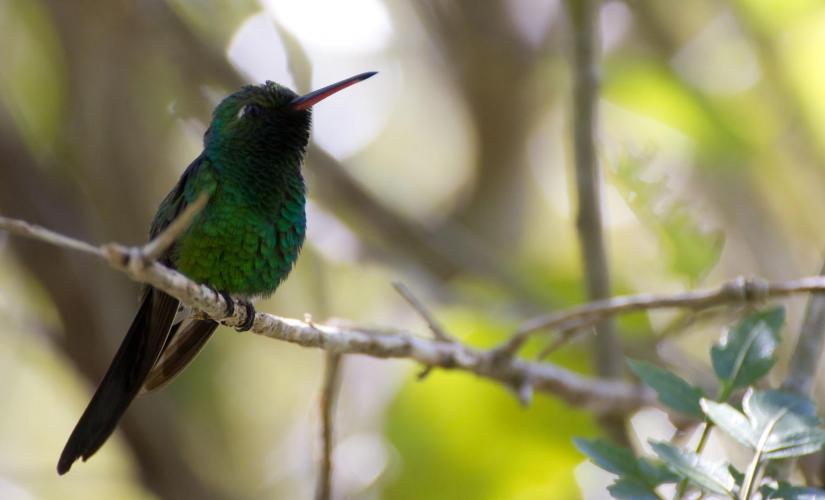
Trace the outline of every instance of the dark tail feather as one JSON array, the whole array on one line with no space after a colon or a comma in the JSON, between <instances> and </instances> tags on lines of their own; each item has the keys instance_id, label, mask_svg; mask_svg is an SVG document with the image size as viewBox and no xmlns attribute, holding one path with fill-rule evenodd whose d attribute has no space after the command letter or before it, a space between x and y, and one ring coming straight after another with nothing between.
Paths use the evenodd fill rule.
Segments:
<instances>
[{"instance_id":1,"label":"dark tail feather","mask_svg":"<svg viewBox=\"0 0 825 500\"><path fill-rule=\"evenodd\" d=\"M148 391L154 390L168 382L184 369L194 358L209 339L219 324L211 320L200 320L186 319L164 348L160 358L144 382L144 388Z\"/></svg>"},{"instance_id":2,"label":"dark tail feather","mask_svg":"<svg viewBox=\"0 0 825 500\"><path fill-rule=\"evenodd\" d=\"M152 367L155 363L164 344L178 306L178 300L160 291L150 288L145 293L141 306L99 387L74 429L60 457L57 467L58 474L65 474L77 459L82 457L84 461L97 451L112 433L126 409L137 394Z\"/></svg>"}]
</instances>

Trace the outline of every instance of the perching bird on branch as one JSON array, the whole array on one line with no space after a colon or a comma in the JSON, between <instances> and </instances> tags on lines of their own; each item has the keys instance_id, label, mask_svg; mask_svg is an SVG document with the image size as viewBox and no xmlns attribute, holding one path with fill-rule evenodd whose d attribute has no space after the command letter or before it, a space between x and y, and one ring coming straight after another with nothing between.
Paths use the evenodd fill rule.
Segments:
<instances>
[{"instance_id":1,"label":"perching bird on branch","mask_svg":"<svg viewBox=\"0 0 825 500\"><path fill-rule=\"evenodd\" d=\"M312 106L327 97L376 74L369 71L302 96L271 81L259 86L247 86L224 99L216 108L204 139L204 151L188 167L177 184L162 202L151 224L150 235L153 239L204 192L209 196L207 204L160 260L198 282L208 285L222 294L231 309L235 298L245 306L247 322L238 330L250 329L255 315L250 299L271 294L287 276L295 263L305 237L305 188L301 168L309 138ZM175 376L193 359L218 326L216 321L191 317L190 311L180 308L178 300L154 288L147 286L139 309L103 380L70 436L57 465L58 474L65 474L78 458L87 459L97 451L112 433L128 406L142 388L155 389Z\"/></svg>"}]
</instances>

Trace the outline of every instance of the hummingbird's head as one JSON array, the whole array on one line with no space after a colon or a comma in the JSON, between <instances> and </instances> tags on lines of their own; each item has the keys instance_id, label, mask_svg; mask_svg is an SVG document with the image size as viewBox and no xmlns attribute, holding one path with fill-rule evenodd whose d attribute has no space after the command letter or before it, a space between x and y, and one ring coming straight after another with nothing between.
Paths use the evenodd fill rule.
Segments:
<instances>
[{"instance_id":1,"label":"hummingbird's head","mask_svg":"<svg viewBox=\"0 0 825 500\"><path fill-rule=\"evenodd\" d=\"M231 155L235 153L246 156L259 155L264 158L273 155L285 158L297 158L299 164L307 145L311 121L311 109L314 104L347 87L373 76L375 71L357 75L302 96L285 87L271 81L258 85L246 86L225 98L214 110L212 121L204 136L205 149L214 155Z\"/></svg>"}]
</instances>

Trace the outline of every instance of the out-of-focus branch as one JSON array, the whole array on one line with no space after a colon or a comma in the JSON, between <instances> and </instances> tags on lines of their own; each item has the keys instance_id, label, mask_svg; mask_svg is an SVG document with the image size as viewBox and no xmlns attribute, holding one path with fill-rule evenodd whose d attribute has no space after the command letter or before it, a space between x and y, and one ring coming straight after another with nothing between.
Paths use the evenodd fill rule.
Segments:
<instances>
[{"instance_id":1,"label":"out-of-focus branch","mask_svg":"<svg viewBox=\"0 0 825 500\"><path fill-rule=\"evenodd\" d=\"M716 287L703 290L691 290L683 292L655 294L643 293L632 295L622 295L581 305L528 320L505 342L499 348L502 355L515 353L531 335L544 331L578 331L603 319L623 314L654 309L671 309L678 308L696 311L731 304L759 303L771 298L779 298L804 293L825 292L825 276L808 276L792 280L770 282L760 278L741 276Z\"/></svg>"},{"instance_id":2,"label":"out-of-focus branch","mask_svg":"<svg viewBox=\"0 0 825 500\"><path fill-rule=\"evenodd\" d=\"M653 394L649 389L616 381L590 379L547 363L528 362L517 358L496 356L493 351L483 351L461 344L424 339L408 332L392 328L372 329L334 325L321 325L257 312L251 331L260 335L309 347L321 348L329 352L343 354L364 354L381 358L401 358L413 360L426 366L467 371L503 384L514 389L518 394L529 393L532 389L554 395L567 402L599 414L624 414L645 405L655 404ZM246 308L236 306L232 315L225 316L227 305L223 297L204 285L197 284L183 275L156 262L146 261L142 247L126 247L116 244L108 244L100 247L99 252L111 266L137 281L149 284L177 298L185 304L230 327L242 325L246 319ZM30 225L24 230L15 232L53 243L57 241L48 230ZM0 228L13 229L28 223L0 217Z\"/></svg>"},{"instance_id":3,"label":"out-of-focus branch","mask_svg":"<svg viewBox=\"0 0 825 500\"><path fill-rule=\"evenodd\" d=\"M825 339L825 295L814 293L809 296L803 321L796 345L789 363L789 371L783 384L783 389L792 391L806 396L810 395L813 381L821 356ZM820 273L825 275L825 263Z\"/></svg>"},{"instance_id":4,"label":"out-of-focus branch","mask_svg":"<svg viewBox=\"0 0 825 500\"><path fill-rule=\"evenodd\" d=\"M547 63L555 54L545 46L534 47L525 38L511 18L512 3L505 0L487 0L482 9L475 0L456 0L452 1L428 0L411 3L428 34L428 40L437 45L445 64L440 69L446 80L454 82L469 115L477 140L473 182L454 215L454 220L458 220L483 242L484 247L501 255L500 261L506 262L514 244L522 238L528 228L526 215L531 188L527 173L526 144L534 126L546 110L546 104L553 96L547 83Z\"/></svg>"},{"instance_id":5,"label":"out-of-focus branch","mask_svg":"<svg viewBox=\"0 0 825 500\"><path fill-rule=\"evenodd\" d=\"M772 298L777 298L804 293L825 291L825 276L810 276L792 280L772 282L759 278L750 278L740 277L713 288L665 294L642 294L619 296L586 304L534 318L525 322L510 339L499 347L504 353L513 353L525 342L530 335L540 331L579 329L588 324L592 324L609 317L633 312L656 309L682 308L696 311L731 304L756 303Z\"/></svg>"},{"instance_id":6,"label":"out-of-focus branch","mask_svg":"<svg viewBox=\"0 0 825 500\"><path fill-rule=\"evenodd\" d=\"M316 500L329 500L332 495L332 484L333 462L332 455L334 444L334 421L337 396L340 384L340 375L342 358L341 354L327 351L324 379L320 400L322 451L321 467L316 488Z\"/></svg>"},{"instance_id":7,"label":"out-of-focus branch","mask_svg":"<svg viewBox=\"0 0 825 500\"><path fill-rule=\"evenodd\" d=\"M507 288L520 299L530 302L531 294L516 277L502 266L503 260L485 251L484 245L467 236L466 231L452 224L445 223L437 231L399 214L383 203L365 189L345 168L341 163L321 148L310 144L307 163L311 172L318 174L312 192L318 196L320 202L339 215L354 214L360 219L359 232L393 247L396 251L440 278L445 279L461 273L488 279Z\"/></svg>"},{"instance_id":8,"label":"out-of-focus branch","mask_svg":"<svg viewBox=\"0 0 825 500\"><path fill-rule=\"evenodd\" d=\"M345 213L352 211L359 217L368 217L370 225L382 233L387 241L394 242L402 253L421 265L427 267L435 276L444 277L457 273L465 265L460 262L460 252L451 253L444 248L449 246L433 235L423 226L401 217L386 207L359 184L334 157L319 147L309 145L307 164L311 171L318 176L314 192L318 195L321 202L331 208L334 213Z\"/></svg>"},{"instance_id":9,"label":"out-of-focus branch","mask_svg":"<svg viewBox=\"0 0 825 500\"><path fill-rule=\"evenodd\" d=\"M588 297L592 300L605 299L609 294L610 285L604 240L601 210L601 188L594 135L597 123L598 78L596 64L596 34L597 0L569 0L567 6L572 26L574 45L574 104L572 109L576 182L578 198L577 223ZM599 374L606 377L615 377L621 372L621 347L618 342L611 321L605 320L597 324L596 359Z\"/></svg>"},{"instance_id":10,"label":"out-of-focus branch","mask_svg":"<svg viewBox=\"0 0 825 500\"><path fill-rule=\"evenodd\" d=\"M595 136L597 124L598 86L597 65L598 29L598 0L568 0L566 4L573 38L573 69L574 77L572 110L575 166L578 206L576 223L578 232L588 299L593 300L605 299L610 293L610 281L604 240L601 207L601 181L596 154ZM620 378L623 364L622 348L611 319L604 319L596 324L596 336L593 347L597 375L610 379ZM626 433L622 420L603 421L604 428L617 440L626 442Z\"/></svg>"},{"instance_id":11,"label":"out-of-focus branch","mask_svg":"<svg viewBox=\"0 0 825 500\"><path fill-rule=\"evenodd\" d=\"M807 304L804 317L794 350L788 365L788 373L783 383L782 388L810 398L814 378L816 374L821 356L825 339L825 294L811 294ZM822 484L822 470L825 463L825 456L821 451L804 457L798 463L805 478L808 485ZM793 468L793 462L787 460L780 471L784 477L788 476ZM825 276L825 263L820 272Z\"/></svg>"},{"instance_id":12,"label":"out-of-focus branch","mask_svg":"<svg viewBox=\"0 0 825 500\"><path fill-rule=\"evenodd\" d=\"M445 342L452 342L455 340L446 331L430 312L402 282L396 282L392 284L396 290L425 321L436 339Z\"/></svg>"}]
</instances>

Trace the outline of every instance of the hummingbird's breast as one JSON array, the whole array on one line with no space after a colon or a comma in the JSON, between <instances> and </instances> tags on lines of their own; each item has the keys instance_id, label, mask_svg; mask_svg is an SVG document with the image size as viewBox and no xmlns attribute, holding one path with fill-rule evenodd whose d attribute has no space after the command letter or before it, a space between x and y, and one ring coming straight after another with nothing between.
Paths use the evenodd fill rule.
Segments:
<instances>
[{"instance_id":1,"label":"hummingbird's breast","mask_svg":"<svg viewBox=\"0 0 825 500\"><path fill-rule=\"evenodd\" d=\"M306 227L304 182L300 175L293 178L281 178L275 183L262 178L248 182L235 182L225 179L220 183L201 215L178 243L179 250L174 261L176 268L194 280L208 285L218 290L245 296L270 295L286 277L296 261L304 240Z\"/></svg>"}]
</instances>

